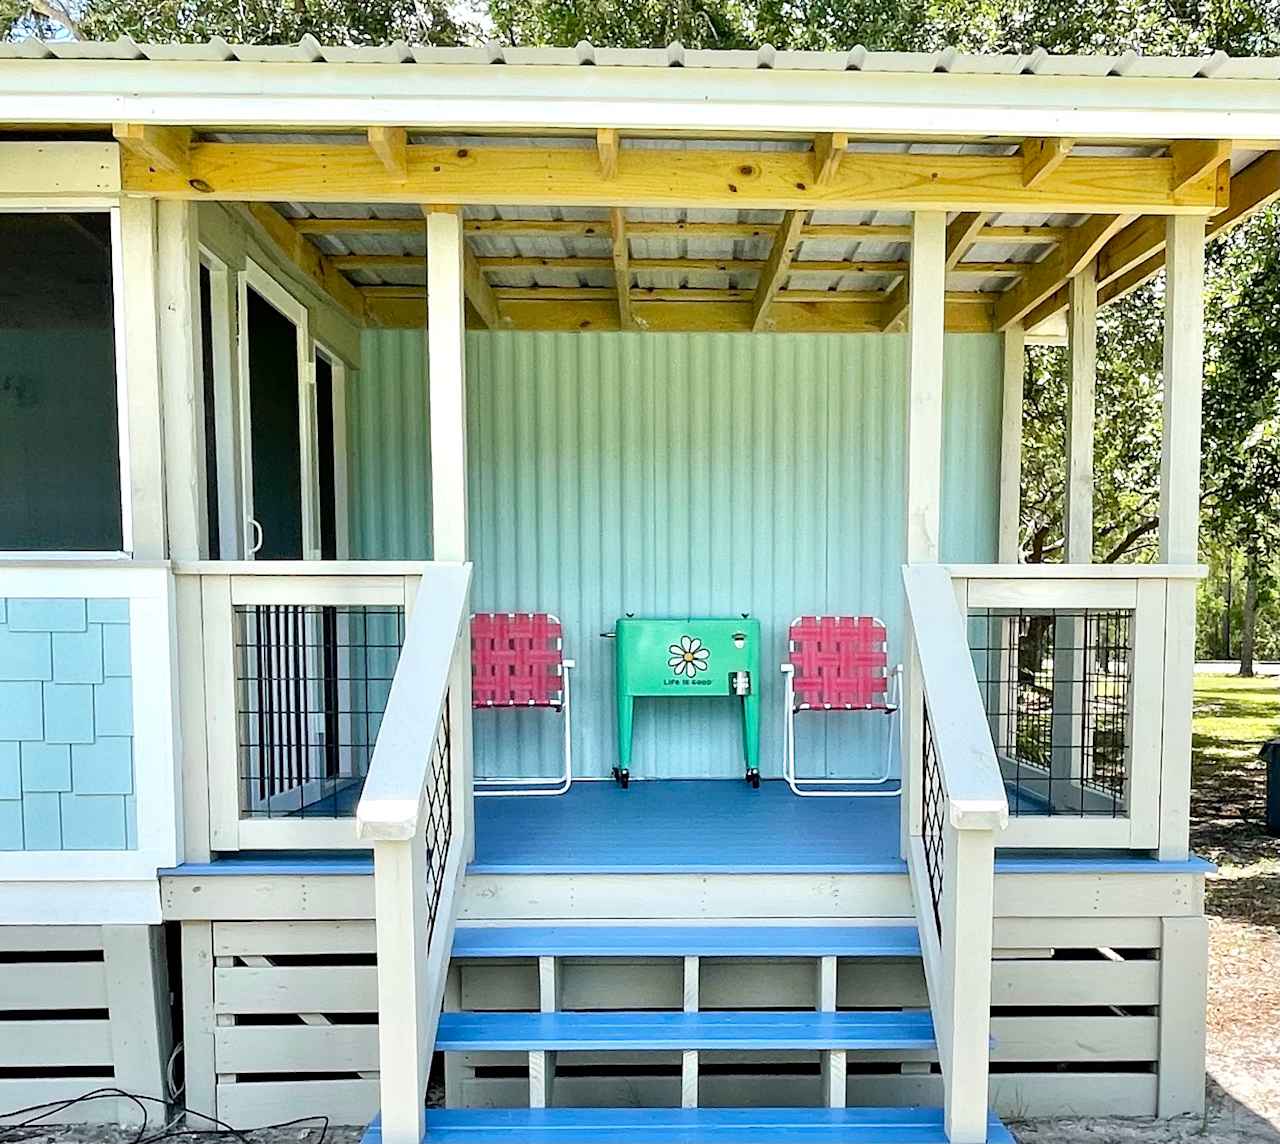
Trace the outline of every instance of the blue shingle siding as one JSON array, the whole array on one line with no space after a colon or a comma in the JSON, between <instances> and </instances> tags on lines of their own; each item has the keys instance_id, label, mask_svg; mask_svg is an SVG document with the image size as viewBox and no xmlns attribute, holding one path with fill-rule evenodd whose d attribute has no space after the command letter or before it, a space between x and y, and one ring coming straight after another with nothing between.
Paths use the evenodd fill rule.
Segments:
<instances>
[{"instance_id":1,"label":"blue shingle siding","mask_svg":"<svg viewBox=\"0 0 1280 1144\"><path fill-rule=\"evenodd\" d=\"M137 848L129 607L127 599L0 599L0 850L124 850Z\"/></svg>"}]
</instances>

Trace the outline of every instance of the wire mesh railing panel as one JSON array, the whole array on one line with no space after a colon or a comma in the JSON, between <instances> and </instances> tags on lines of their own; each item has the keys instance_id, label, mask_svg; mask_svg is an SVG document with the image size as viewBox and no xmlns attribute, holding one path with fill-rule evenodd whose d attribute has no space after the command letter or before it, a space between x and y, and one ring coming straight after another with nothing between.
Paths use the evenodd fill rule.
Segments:
<instances>
[{"instance_id":1,"label":"wire mesh railing panel","mask_svg":"<svg viewBox=\"0 0 1280 1144\"><path fill-rule=\"evenodd\" d=\"M987 608L969 612L969 640L978 682L1013 816L1125 817L1127 813L1132 714L1133 609L1069 608L1017 609Z\"/></svg>"},{"instance_id":2,"label":"wire mesh railing panel","mask_svg":"<svg viewBox=\"0 0 1280 1144\"><path fill-rule=\"evenodd\" d=\"M253 605L235 605L233 615L239 797L241 818L346 818L354 815L386 706L403 642L405 621L403 607L383 605Z\"/></svg>"},{"instance_id":3,"label":"wire mesh railing panel","mask_svg":"<svg viewBox=\"0 0 1280 1144\"><path fill-rule=\"evenodd\" d=\"M427 897L428 913L427 940L429 945L435 928L452 836L451 753L450 697L447 692L435 738L432 743L430 765L425 801L425 837L427 853Z\"/></svg>"},{"instance_id":4,"label":"wire mesh railing panel","mask_svg":"<svg viewBox=\"0 0 1280 1144\"><path fill-rule=\"evenodd\" d=\"M946 797L936 745L926 700L923 723L922 841L927 875L932 902L932 910L940 941L942 937L941 907L945 859L945 843Z\"/></svg>"}]
</instances>

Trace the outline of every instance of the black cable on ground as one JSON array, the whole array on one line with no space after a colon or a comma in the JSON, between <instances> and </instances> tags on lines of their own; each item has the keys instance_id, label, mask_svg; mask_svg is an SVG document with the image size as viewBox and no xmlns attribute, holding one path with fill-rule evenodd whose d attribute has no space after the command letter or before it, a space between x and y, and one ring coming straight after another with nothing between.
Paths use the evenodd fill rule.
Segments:
<instances>
[{"instance_id":1,"label":"black cable on ground","mask_svg":"<svg viewBox=\"0 0 1280 1144\"><path fill-rule=\"evenodd\" d=\"M249 1130L239 1130L211 1115L184 1107L178 1108L160 1131L148 1134L150 1129L148 1105L158 1106L166 1115L172 1103L159 1098L133 1093L115 1087L103 1087L76 1097L42 1103L0 1113L0 1122L26 1117L13 1124L0 1123L0 1144L24 1140L38 1132L46 1132L53 1126L46 1123L47 1119L79 1104L104 1099L124 1100L133 1104L141 1114L141 1124L129 1144L152 1144L184 1137L221 1137L234 1139L241 1144L254 1144L253 1135L259 1132L274 1131L315 1123L321 1131L316 1144L324 1144L330 1128L329 1116L320 1115L298 1118ZM212 1125L208 1128L189 1128L180 1122L191 1115Z\"/></svg>"}]
</instances>

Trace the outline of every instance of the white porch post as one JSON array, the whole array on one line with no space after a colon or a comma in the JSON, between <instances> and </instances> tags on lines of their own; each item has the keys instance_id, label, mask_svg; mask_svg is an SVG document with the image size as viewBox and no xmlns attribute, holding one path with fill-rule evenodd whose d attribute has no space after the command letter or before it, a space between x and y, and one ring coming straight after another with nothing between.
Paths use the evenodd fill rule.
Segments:
<instances>
[{"instance_id":1,"label":"white porch post","mask_svg":"<svg viewBox=\"0 0 1280 1144\"><path fill-rule=\"evenodd\" d=\"M1018 563L1020 550L1019 534L1025 337L1024 327L1019 323L1010 327L1003 336L1003 368L1001 446L999 486L998 562L1003 563Z\"/></svg>"},{"instance_id":2,"label":"white porch post","mask_svg":"<svg viewBox=\"0 0 1280 1144\"><path fill-rule=\"evenodd\" d=\"M123 338L127 395L128 485L133 556L137 559L156 560L166 557L165 528L165 502L160 354L158 327L159 297L157 278L157 226L156 201L150 198L127 196L120 201L120 257L123 283Z\"/></svg>"},{"instance_id":3,"label":"white porch post","mask_svg":"<svg viewBox=\"0 0 1280 1144\"><path fill-rule=\"evenodd\" d=\"M1171 216L1166 223L1166 267L1163 426L1160 513L1160 558L1162 563L1191 564L1198 559L1202 387L1204 332L1203 294L1205 219L1200 216ZM1168 583L1166 602L1166 648L1159 857L1166 859L1184 858L1188 852L1191 728L1195 631L1195 580L1175 580Z\"/></svg>"},{"instance_id":4,"label":"white porch post","mask_svg":"<svg viewBox=\"0 0 1280 1144\"><path fill-rule=\"evenodd\" d=\"M1097 291L1096 263L1090 262L1069 284L1069 330L1070 384L1067 433L1067 476L1064 500L1065 561L1074 564L1092 563L1093 539L1094 428L1096 397L1096 359Z\"/></svg>"},{"instance_id":5,"label":"white porch post","mask_svg":"<svg viewBox=\"0 0 1280 1144\"><path fill-rule=\"evenodd\" d=\"M207 554L208 526L205 498L204 412L200 360L199 277L194 204L180 200L164 200L157 203L157 257L159 340L163 410L165 490L169 557L196 561Z\"/></svg>"},{"instance_id":6,"label":"white porch post","mask_svg":"<svg viewBox=\"0 0 1280 1144\"><path fill-rule=\"evenodd\" d=\"M906 562L931 564L939 559L942 454L946 213L931 211L913 214L911 259L909 270L906 477ZM923 691L914 638L906 632L903 699L901 726L903 788L902 809L902 854L907 855L910 835L920 833L921 816Z\"/></svg>"},{"instance_id":7,"label":"white porch post","mask_svg":"<svg viewBox=\"0 0 1280 1144\"><path fill-rule=\"evenodd\" d=\"M455 207L427 210L427 339L430 406L433 560L468 561L467 416L465 349L464 239L461 213ZM469 633L464 627L450 685L451 774L455 838L461 841L467 861L473 856L474 845L471 752L470 663Z\"/></svg>"}]
</instances>

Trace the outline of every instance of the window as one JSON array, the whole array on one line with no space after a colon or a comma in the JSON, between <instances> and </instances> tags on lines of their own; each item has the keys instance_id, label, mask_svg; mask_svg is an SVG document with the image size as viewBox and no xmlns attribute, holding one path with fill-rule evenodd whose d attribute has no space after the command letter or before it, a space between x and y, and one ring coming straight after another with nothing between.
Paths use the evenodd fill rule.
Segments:
<instances>
[{"instance_id":1,"label":"window","mask_svg":"<svg viewBox=\"0 0 1280 1144\"><path fill-rule=\"evenodd\" d=\"M120 452L120 429L112 277L112 233L109 213L0 213L0 551L118 551L124 548Z\"/></svg>"}]
</instances>

